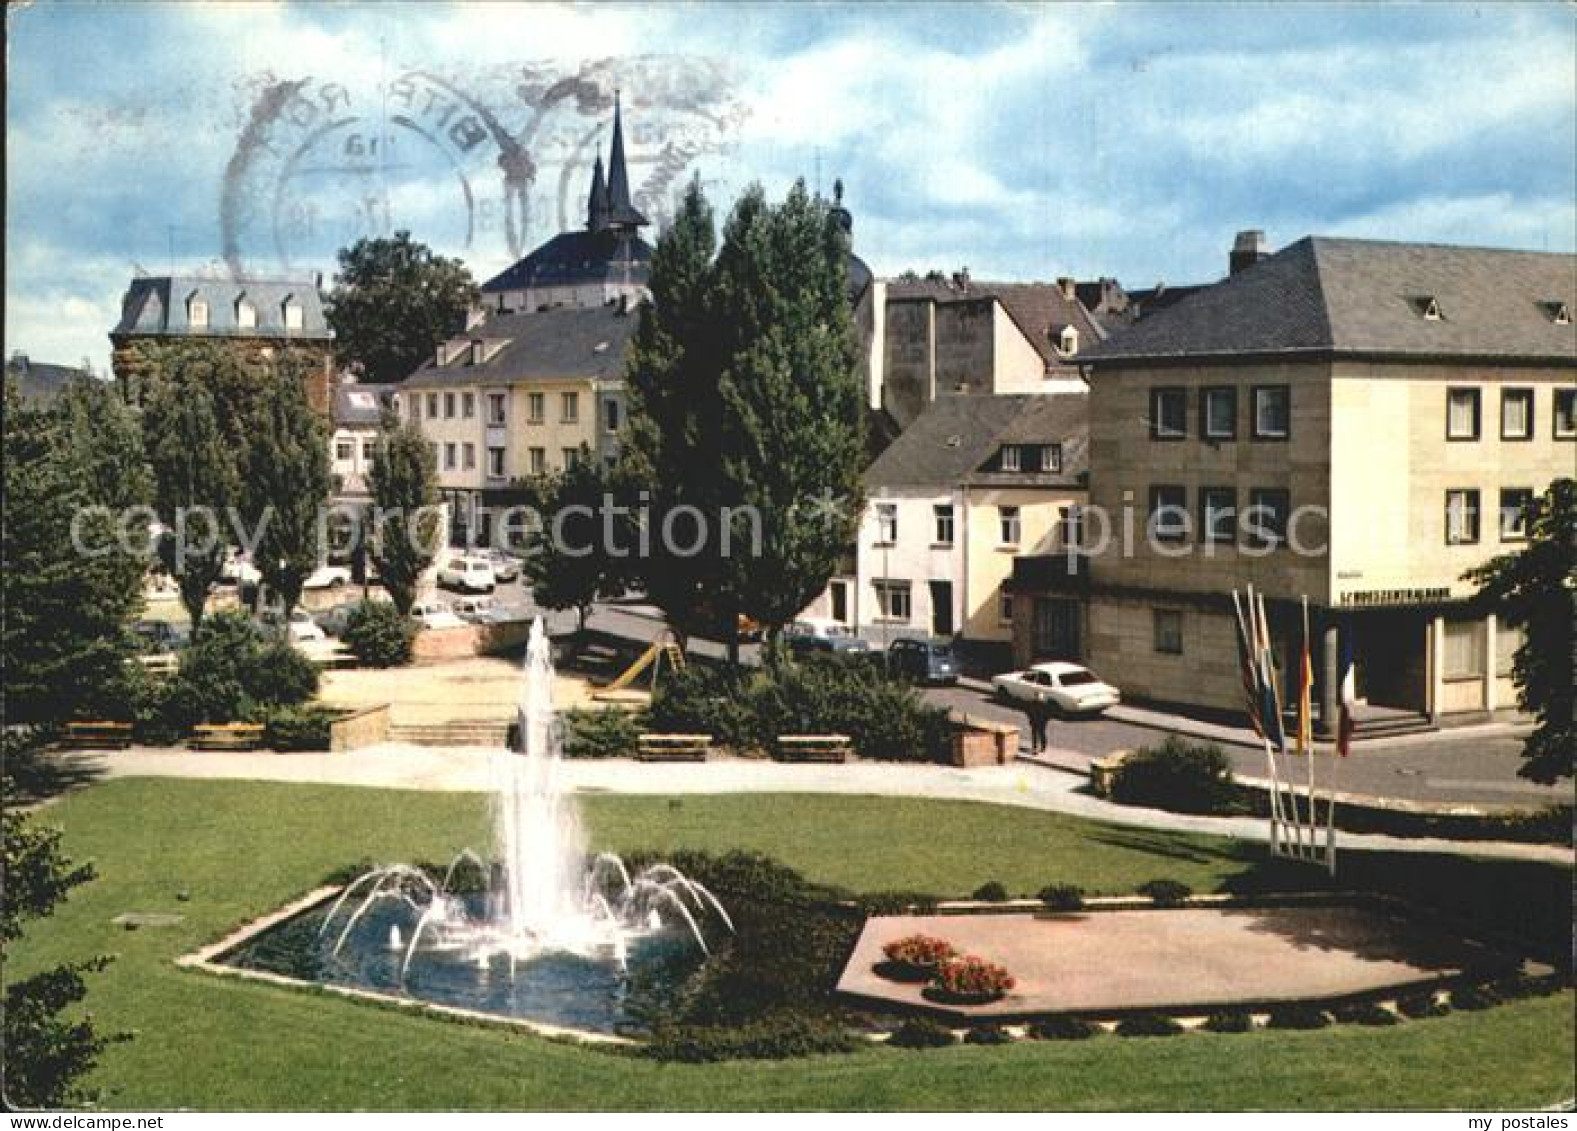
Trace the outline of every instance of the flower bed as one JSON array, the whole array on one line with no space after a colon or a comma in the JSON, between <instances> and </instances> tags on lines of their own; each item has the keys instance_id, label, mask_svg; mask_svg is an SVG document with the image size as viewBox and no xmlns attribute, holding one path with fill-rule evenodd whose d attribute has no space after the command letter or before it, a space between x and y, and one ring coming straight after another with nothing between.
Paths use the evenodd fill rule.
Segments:
<instances>
[{"instance_id":1,"label":"flower bed","mask_svg":"<svg viewBox=\"0 0 1577 1131\"><path fill-rule=\"evenodd\" d=\"M916 934L898 939L885 945L882 950L886 960L876 968L877 973L891 980L905 982L923 982L933 980L940 966L957 957L957 949L943 939L921 934Z\"/></svg>"},{"instance_id":2,"label":"flower bed","mask_svg":"<svg viewBox=\"0 0 1577 1131\"><path fill-rule=\"evenodd\" d=\"M937 1001L958 1004L985 1004L999 999L1016 986L1015 979L1005 968L977 956L967 955L946 960L938 966L934 981L924 992L926 997Z\"/></svg>"}]
</instances>

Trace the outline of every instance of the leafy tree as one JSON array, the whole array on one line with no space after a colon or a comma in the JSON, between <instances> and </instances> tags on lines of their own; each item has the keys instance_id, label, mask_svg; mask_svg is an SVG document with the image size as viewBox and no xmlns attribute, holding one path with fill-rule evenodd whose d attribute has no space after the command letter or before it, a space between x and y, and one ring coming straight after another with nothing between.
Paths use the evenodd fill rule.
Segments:
<instances>
[{"instance_id":1,"label":"leafy tree","mask_svg":"<svg viewBox=\"0 0 1577 1131\"><path fill-rule=\"evenodd\" d=\"M625 591L635 548L632 532L606 505L617 501L614 477L598 464L590 450L583 445L577 458L562 472L536 477L526 486L529 505L541 516L544 527L525 560L524 570L538 604L553 609L575 608L582 632L591 606L596 600L618 596Z\"/></svg>"},{"instance_id":2,"label":"leafy tree","mask_svg":"<svg viewBox=\"0 0 1577 1131\"><path fill-rule=\"evenodd\" d=\"M245 457L246 479L245 491L249 521L261 533L255 562L264 583L282 599L286 619L299 600L303 583L327 552L319 543L326 532L319 529L332 485L326 428L321 417L310 407L300 375L287 366L278 370L268 384Z\"/></svg>"},{"instance_id":3,"label":"leafy tree","mask_svg":"<svg viewBox=\"0 0 1577 1131\"><path fill-rule=\"evenodd\" d=\"M147 481L140 455L129 441L136 427L118 397L108 390L88 389L48 411L24 407L9 377L4 386L3 450L6 511L0 555L0 588L5 612L0 621L0 665L5 672L5 722L46 724L105 710L131 646L127 627L141 606L146 554L120 537L120 506L137 500ZM105 443L94 442L101 430Z\"/></svg>"},{"instance_id":4,"label":"leafy tree","mask_svg":"<svg viewBox=\"0 0 1577 1131\"><path fill-rule=\"evenodd\" d=\"M328 302L327 319L336 336L336 351L341 364L358 368L366 382L392 383L410 375L433 351L438 343L464 326L467 313L479 300L480 292L462 261L434 255L428 247L411 239L408 231L399 231L391 238L365 238L338 253L339 269Z\"/></svg>"},{"instance_id":5,"label":"leafy tree","mask_svg":"<svg viewBox=\"0 0 1577 1131\"><path fill-rule=\"evenodd\" d=\"M4 994L4 1100L10 1109L47 1109L91 1102L96 1094L80 1084L106 1046L126 1036L103 1036L96 1031L90 1015L70 1019L61 1015L86 996L84 975L102 969L110 959L102 956L85 961L58 965L20 979L8 979ZM8 950L22 935L25 921L48 916L72 889L94 878L92 866L75 866L60 850L60 832L42 826L10 804L2 811L4 888L0 888L0 941ZM3 787L6 797L14 797L18 768L36 760L43 744L37 732L9 731L3 737Z\"/></svg>"},{"instance_id":6,"label":"leafy tree","mask_svg":"<svg viewBox=\"0 0 1577 1131\"><path fill-rule=\"evenodd\" d=\"M431 565L437 546L439 516L436 506L436 465L432 448L413 421L402 422L391 408L383 413L372 466L367 477L374 504L375 529L371 532L370 551L381 581L402 617L410 613L421 574Z\"/></svg>"},{"instance_id":7,"label":"leafy tree","mask_svg":"<svg viewBox=\"0 0 1577 1131\"><path fill-rule=\"evenodd\" d=\"M737 616L748 614L774 635L824 587L851 538L860 507L859 473L863 461L864 417L846 287L847 235L800 182L780 205L770 205L756 186L736 202L714 260L710 210L697 184L691 183L674 224L659 242L652 264L652 302L644 307L628 373L633 399L630 466L650 490L653 526L686 531L675 548L656 536L642 576L650 595L681 628L722 634L737 655ZM677 521L681 508L694 506L708 526L701 552L689 554L692 525Z\"/></svg>"},{"instance_id":8,"label":"leafy tree","mask_svg":"<svg viewBox=\"0 0 1577 1131\"><path fill-rule=\"evenodd\" d=\"M221 431L212 395L202 383L170 380L156 384L145 409L145 438L148 461L153 471L155 507L161 521L175 535L162 538L159 550L165 567L175 579L194 631L201 626L208 596L217 581L233 535L226 516L240 500L236 447ZM206 526L199 513L207 515Z\"/></svg>"},{"instance_id":9,"label":"leafy tree","mask_svg":"<svg viewBox=\"0 0 1577 1131\"><path fill-rule=\"evenodd\" d=\"M415 632L408 616L399 612L393 605L379 601L364 600L352 609L341 638L362 666L377 668L400 666L411 662Z\"/></svg>"},{"instance_id":10,"label":"leafy tree","mask_svg":"<svg viewBox=\"0 0 1577 1131\"><path fill-rule=\"evenodd\" d=\"M1528 542L1519 552L1500 555L1464 575L1479 586L1478 598L1507 625L1522 628L1525 637L1513 657L1513 677L1520 707L1538 721L1524 745L1521 775L1546 784L1573 775L1577 751L1577 692L1574 688L1574 662L1577 658L1574 624L1577 620L1577 513L1577 481L1568 478L1557 480L1535 501L1527 517Z\"/></svg>"}]
</instances>

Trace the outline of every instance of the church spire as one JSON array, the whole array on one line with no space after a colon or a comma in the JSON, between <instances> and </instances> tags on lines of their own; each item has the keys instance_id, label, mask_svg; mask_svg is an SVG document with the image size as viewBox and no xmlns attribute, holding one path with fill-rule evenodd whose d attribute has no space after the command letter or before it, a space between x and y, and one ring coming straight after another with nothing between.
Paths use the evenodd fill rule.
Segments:
<instances>
[{"instance_id":1,"label":"church spire","mask_svg":"<svg viewBox=\"0 0 1577 1131\"><path fill-rule=\"evenodd\" d=\"M599 152L596 157L594 165L593 178L588 198L587 209L587 229L593 232L599 232L608 226L608 195L604 177L602 160Z\"/></svg>"},{"instance_id":2,"label":"church spire","mask_svg":"<svg viewBox=\"0 0 1577 1131\"><path fill-rule=\"evenodd\" d=\"M633 205L630 197L622 131L622 117L619 91L615 91L615 110L610 158L607 183L607 223L612 226L637 227L648 225L648 221Z\"/></svg>"}]
</instances>

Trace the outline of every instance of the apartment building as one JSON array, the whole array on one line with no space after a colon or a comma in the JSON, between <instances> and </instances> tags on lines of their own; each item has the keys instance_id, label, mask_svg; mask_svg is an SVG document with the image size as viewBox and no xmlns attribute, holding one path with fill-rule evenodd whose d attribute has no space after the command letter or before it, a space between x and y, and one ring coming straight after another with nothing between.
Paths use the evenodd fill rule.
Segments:
<instances>
[{"instance_id":1,"label":"apartment building","mask_svg":"<svg viewBox=\"0 0 1577 1131\"><path fill-rule=\"evenodd\" d=\"M1438 724L1480 718L1514 705L1509 665L1518 634L1472 607L1465 571L1524 542L1526 503L1554 480L1577 471L1577 256L1310 237L1267 257L1248 232L1234 251L1231 276L1137 322L1082 358L1090 379L1090 512L1083 523L1086 557L1022 562L1012 587L1032 607L1015 641L1020 660L1070 653L1115 678L1130 697L1225 711L1242 709L1230 592L1251 584L1266 595L1286 670L1295 671L1301 601L1307 597L1313 622L1317 698L1324 726L1334 725L1338 632L1350 632L1360 700L1376 725Z\"/></svg>"}]
</instances>

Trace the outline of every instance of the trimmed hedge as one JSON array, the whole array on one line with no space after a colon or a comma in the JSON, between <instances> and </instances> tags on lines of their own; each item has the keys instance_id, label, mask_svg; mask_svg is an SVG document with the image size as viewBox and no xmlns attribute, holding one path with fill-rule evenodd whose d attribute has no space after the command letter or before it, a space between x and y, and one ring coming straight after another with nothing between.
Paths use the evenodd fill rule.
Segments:
<instances>
[{"instance_id":1,"label":"trimmed hedge","mask_svg":"<svg viewBox=\"0 0 1577 1131\"><path fill-rule=\"evenodd\" d=\"M640 735L643 731L644 713L611 708L599 709L570 709L562 715L564 734L563 754L566 758L593 759L632 757L636 754Z\"/></svg>"},{"instance_id":2,"label":"trimmed hedge","mask_svg":"<svg viewBox=\"0 0 1577 1131\"><path fill-rule=\"evenodd\" d=\"M1001 882L993 880L983 884L972 893L972 900L984 902L1007 902L1011 897L1005 886Z\"/></svg>"},{"instance_id":3,"label":"trimmed hedge","mask_svg":"<svg viewBox=\"0 0 1577 1131\"><path fill-rule=\"evenodd\" d=\"M1358 1003L1338 1007L1331 1013L1338 1024L1352 1024L1376 1027L1393 1026L1400 1023L1400 1019L1396 1014L1376 1003Z\"/></svg>"},{"instance_id":4,"label":"trimmed hedge","mask_svg":"<svg viewBox=\"0 0 1577 1131\"><path fill-rule=\"evenodd\" d=\"M951 1046L956 1043L957 1038L951 1029L929 1018L907 1019L893 1031L887 1043L893 1047L909 1049L925 1049Z\"/></svg>"},{"instance_id":5,"label":"trimmed hedge","mask_svg":"<svg viewBox=\"0 0 1577 1131\"><path fill-rule=\"evenodd\" d=\"M1290 1004L1276 1007L1269 1011L1267 1027L1271 1029L1288 1030L1312 1030L1328 1027L1331 1023L1331 1016L1319 1008L1305 1004Z\"/></svg>"},{"instance_id":6,"label":"trimmed hedge","mask_svg":"<svg viewBox=\"0 0 1577 1131\"><path fill-rule=\"evenodd\" d=\"M1192 894L1192 889L1187 885L1178 881L1163 878L1147 881L1136 889L1139 894L1147 896L1159 907L1176 907L1182 905Z\"/></svg>"},{"instance_id":7,"label":"trimmed hedge","mask_svg":"<svg viewBox=\"0 0 1577 1131\"><path fill-rule=\"evenodd\" d=\"M1252 1031L1254 1027L1252 1015L1244 1010L1222 1010L1209 1015L1203 1024L1205 1030L1217 1033L1244 1033Z\"/></svg>"},{"instance_id":8,"label":"trimmed hedge","mask_svg":"<svg viewBox=\"0 0 1577 1131\"><path fill-rule=\"evenodd\" d=\"M259 720L264 724L264 745L273 750L283 752L308 751L329 751L331 743L331 725L341 712L319 704L307 704L297 707L274 708L263 713Z\"/></svg>"},{"instance_id":9,"label":"trimmed hedge","mask_svg":"<svg viewBox=\"0 0 1577 1131\"><path fill-rule=\"evenodd\" d=\"M1077 911L1083 909L1085 905L1083 889L1077 885L1065 884L1051 884L1041 889L1037 894L1037 898L1048 908L1055 911Z\"/></svg>"},{"instance_id":10,"label":"trimmed hedge","mask_svg":"<svg viewBox=\"0 0 1577 1131\"><path fill-rule=\"evenodd\" d=\"M1158 747L1144 747L1128 755L1112 773L1110 797L1117 803L1194 813L1217 813L1233 811L1235 798L1230 761L1220 747L1212 743L1193 743L1173 734Z\"/></svg>"},{"instance_id":11,"label":"trimmed hedge","mask_svg":"<svg viewBox=\"0 0 1577 1131\"><path fill-rule=\"evenodd\" d=\"M989 1046L1013 1043L1014 1037L1006 1029L999 1025L987 1025L969 1029L964 1036L964 1044Z\"/></svg>"},{"instance_id":12,"label":"trimmed hedge","mask_svg":"<svg viewBox=\"0 0 1577 1131\"><path fill-rule=\"evenodd\" d=\"M1450 1006L1437 1000L1433 991L1425 991L1401 997L1397 1001L1398 1011L1405 1017L1416 1020L1446 1016L1452 1011Z\"/></svg>"},{"instance_id":13,"label":"trimmed hedge","mask_svg":"<svg viewBox=\"0 0 1577 1131\"><path fill-rule=\"evenodd\" d=\"M1480 986L1469 986L1455 989L1451 992L1449 1000L1452 1009L1456 1011L1479 1011L1491 1008L1502 1003L1499 997L1490 987Z\"/></svg>"},{"instance_id":14,"label":"trimmed hedge","mask_svg":"<svg viewBox=\"0 0 1577 1131\"><path fill-rule=\"evenodd\" d=\"M1063 1016L1047 1018L1031 1022L1027 1027L1027 1034L1032 1040L1081 1040L1093 1038L1099 1030L1092 1024L1080 1018Z\"/></svg>"},{"instance_id":15,"label":"trimmed hedge","mask_svg":"<svg viewBox=\"0 0 1577 1131\"><path fill-rule=\"evenodd\" d=\"M1156 1037L1176 1035L1183 1032L1182 1026L1171 1017L1161 1014L1141 1014L1121 1019L1116 1028L1117 1035L1125 1037Z\"/></svg>"}]
</instances>

